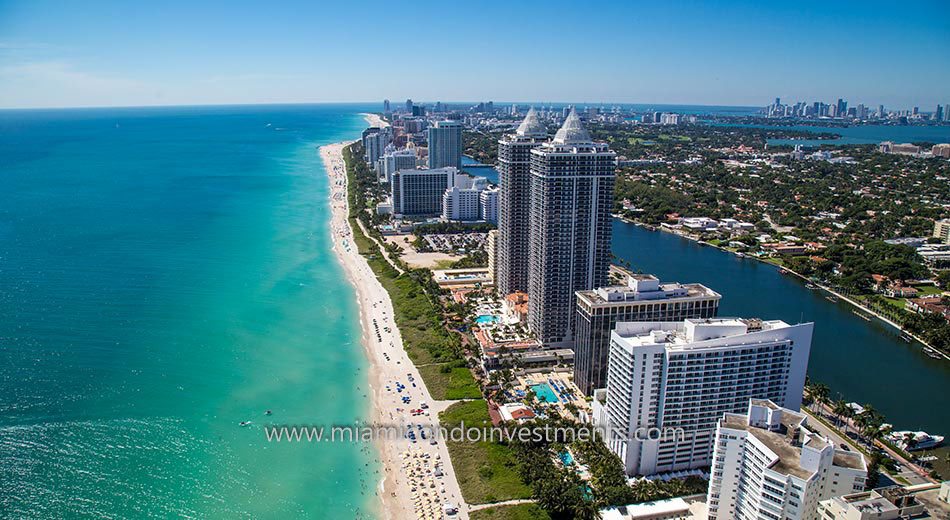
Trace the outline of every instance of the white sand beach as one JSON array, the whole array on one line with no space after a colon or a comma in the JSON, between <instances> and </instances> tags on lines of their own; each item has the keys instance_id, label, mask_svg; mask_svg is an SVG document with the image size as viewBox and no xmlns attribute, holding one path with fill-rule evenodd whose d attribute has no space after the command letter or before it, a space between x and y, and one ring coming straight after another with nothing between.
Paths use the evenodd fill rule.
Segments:
<instances>
[{"instance_id":1,"label":"white sand beach","mask_svg":"<svg viewBox=\"0 0 950 520\"><path fill-rule=\"evenodd\" d=\"M363 113L359 115L362 115L366 121L369 127L388 127L389 123L382 119L378 114L368 113Z\"/></svg>"},{"instance_id":2,"label":"white sand beach","mask_svg":"<svg viewBox=\"0 0 950 520\"><path fill-rule=\"evenodd\" d=\"M366 261L358 252L352 241L352 230L347 219L346 174L341 150L350 143L338 143L319 148L331 185L331 228L334 250L356 290L362 328L362 340L370 365L369 376L373 399L372 421L378 424L408 424L438 425L438 413L453 401L433 401L418 372L403 348L398 328L394 324L391 300ZM459 518L468 518L467 513L447 450L441 439L435 446L417 436L417 443L404 438L377 442L383 474L377 490L381 503L382 517L390 519L417 518L443 519L442 505L449 502L459 508ZM427 403L429 416L411 416L410 410L420 408L422 402ZM369 125L380 126L387 124L377 116L364 113ZM444 476L434 477L434 471L438 464ZM403 396L412 398L409 404L402 403ZM397 383L406 387L397 392Z\"/></svg>"}]
</instances>

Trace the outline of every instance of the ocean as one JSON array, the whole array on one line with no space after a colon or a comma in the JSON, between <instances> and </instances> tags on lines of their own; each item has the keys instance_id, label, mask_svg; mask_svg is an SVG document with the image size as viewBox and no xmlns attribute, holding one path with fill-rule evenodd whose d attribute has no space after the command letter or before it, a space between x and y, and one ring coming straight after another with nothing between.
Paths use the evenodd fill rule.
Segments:
<instances>
[{"instance_id":1,"label":"ocean","mask_svg":"<svg viewBox=\"0 0 950 520\"><path fill-rule=\"evenodd\" d=\"M346 425L368 417L367 378L354 293L330 249L328 182L316 146L358 137L365 124L359 113L374 107L355 105L282 106L201 107L0 111L0 516L13 518L112 517L282 518L289 517L348 518L376 516L375 488L380 472L372 447L353 443L268 443L261 427L266 424Z\"/></svg>"}]
</instances>

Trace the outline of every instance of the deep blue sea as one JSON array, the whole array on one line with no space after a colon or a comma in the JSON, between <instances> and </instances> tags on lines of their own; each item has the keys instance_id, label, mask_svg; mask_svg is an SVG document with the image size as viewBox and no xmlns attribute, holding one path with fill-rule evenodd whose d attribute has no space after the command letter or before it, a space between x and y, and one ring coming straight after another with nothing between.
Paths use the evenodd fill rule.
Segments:
<instances>
[{"instance_id":1,"label":"deep blue sea","mask_svg":"<svg viewBox=\"0 0 950 520\"><path fill-rule=\"evenodd\" d=\"M328 183L316 146L358 137L365 124L359 113L372 107L348 105L208 107L0 111L0 518L106 517L111 518L350 518L374 515L378 464L371 448L353 444L268 444L261 424L346 424L367 416L365 366L354 296L330 247Z\"/></svg>"}]
</instances>

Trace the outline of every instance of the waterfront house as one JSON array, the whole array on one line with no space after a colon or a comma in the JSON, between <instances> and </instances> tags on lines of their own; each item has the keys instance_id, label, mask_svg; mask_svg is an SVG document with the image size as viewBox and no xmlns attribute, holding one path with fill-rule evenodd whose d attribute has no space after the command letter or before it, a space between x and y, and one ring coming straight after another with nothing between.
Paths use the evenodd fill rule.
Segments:
<instances>
[{"instance_id":1,"label":"waterfront house","mask_svg":"<svg viewBox=\"0 0 950 520\"><path fill-rule=\"evenodd\" d=\"M920 314L927 314L929 313L941 315L950 322L950 307L944 303L941 296L923 297L922 298L908 299L905 305L908 310Z\"/></svg>"}]
</instances>

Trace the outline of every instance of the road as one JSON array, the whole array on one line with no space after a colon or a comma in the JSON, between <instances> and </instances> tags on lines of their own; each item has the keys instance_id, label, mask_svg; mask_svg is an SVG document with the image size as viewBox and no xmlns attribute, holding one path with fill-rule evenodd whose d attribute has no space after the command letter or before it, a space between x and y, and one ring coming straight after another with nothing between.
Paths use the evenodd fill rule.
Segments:
<instances>
[{"instance_id":1,"label":"road","mask_svg":"<svg viewBox=\"0 0 950 520\"><path fill-rule=\"evenodd\" d=\"M897 475L886 475L892 479L899 476L907 480L912 485L928 483L933 483L925 470L912 463L879 441L876 445L898 462L901 468ZM807 424L821 435L831 439L839 449L844 443L853 451L863 450L865 446L860 446L857 441L847 437L837 429L830 428L818 420L809 420ZM834 423L834 416L827 407L823 406L824 410L821 418L830 423ZM813 417L817 415L809 408L803 406L802 411ZM857 427L853 423L848 422L849 431L857 431Z\"/></svg>"}]
</instances>

